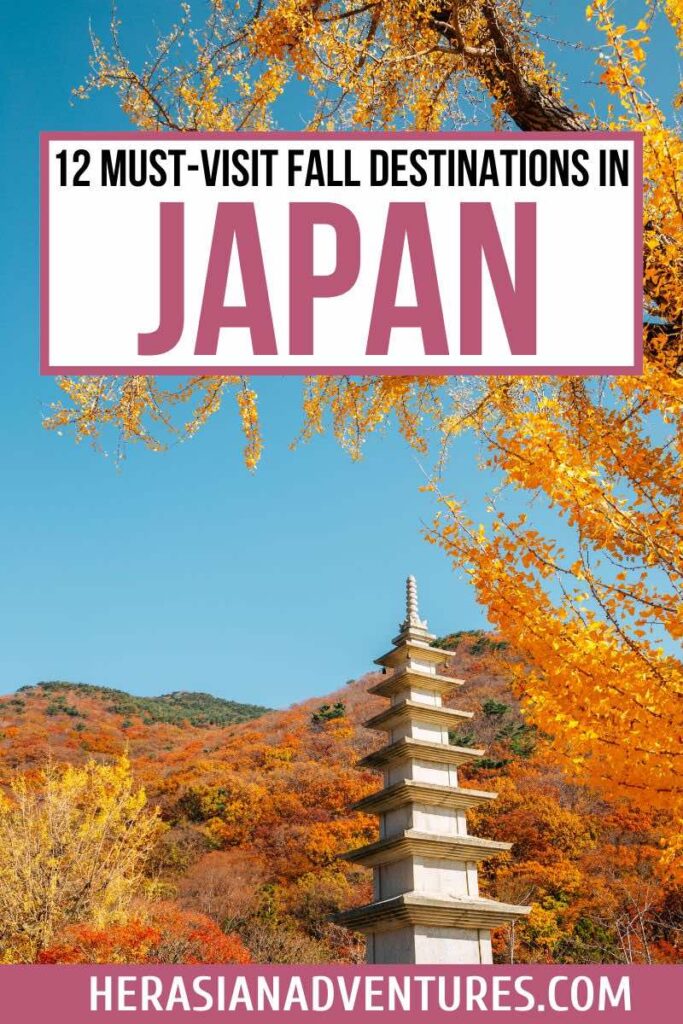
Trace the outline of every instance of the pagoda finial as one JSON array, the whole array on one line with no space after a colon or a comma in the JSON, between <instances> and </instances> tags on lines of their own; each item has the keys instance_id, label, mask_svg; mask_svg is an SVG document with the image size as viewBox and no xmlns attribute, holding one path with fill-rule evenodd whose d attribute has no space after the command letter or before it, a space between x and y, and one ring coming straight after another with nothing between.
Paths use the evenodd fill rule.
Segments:
<instances>
[{"instance_id":1,"label":"pagoda finial","mask_svg":"<svg viewBox=\"0 0 683 1024\"><path fill-rule=\"evenodd\" d=\"M421 620L419 616L417 585L415 577L411 574L406 581L406 618L400 628L404 630L414 627L423 629L427 629L427 622Z\"/></svg>"}]
</instances>

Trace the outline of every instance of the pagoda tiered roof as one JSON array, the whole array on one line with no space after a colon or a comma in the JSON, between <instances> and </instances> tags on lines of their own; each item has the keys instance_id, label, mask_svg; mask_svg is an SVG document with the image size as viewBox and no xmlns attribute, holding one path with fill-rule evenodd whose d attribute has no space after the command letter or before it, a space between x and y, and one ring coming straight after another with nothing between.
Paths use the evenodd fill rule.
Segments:
<instances>
[{"instance_id":1,"label":"pagoda tiered roof","mask_svg":"<svg viewBox=\"0 0 683 1024\"><path fill-rule=\"evenodd\" d=\"M494 801L497 797L497 793L449 786L412 780L403 780L367 796L353 805L353 809L365 813L380 813L410 804L418 803L430 807L458 809L465 809L485 803Z\"/></svg>"},{"instance_id":2,"label":"pagoda tiered roof","mask_svg":"<svg viewBox=\"0 0 683 1024\"><path fill-rule=\"evenodd\" d=\"M358 762L359 767L386 768L394 764L411 759L436 764L455 766L455 767L475 761L484 755L485 749L464 747L412 738L402 738L367 755Z\"/></svg>"},{"instance_id":3,"label":"pagoda tiered roof","mask_svg":"<svg viewBox=\"0 0 683 1024\"><path fill-rule=\"evenodd\" d=\"M414 639L408 635L396 638L401 645L393 648L375 660L376 664L391 668L397 668L405 665L408 660L413 659L437 665L442 664L448 659L449 653L437 648L426 642Z\"/></svg>"},{"instance_id":4,"label":"pagoda tiered roof","mask_svg":"<svg viewBox=\"0 0 683 1024\"><path fill-rule=\"evenodd\" d=\"M391 705L383 711L364 722L365 727L376 730L389 731L412 722L437 726L448 729L461 724L462 720L469 720L474 716L472 712L429 705L416 701L407 699Z\"/></svg>"},{"instance_id":5,"label":"pagoda tiered roof","mask_svg":"<svg viewBox=\"0 0 683 1024\"><path fill-rule=\"evenodd\" d=\"M464 862L479 862L497 854L509 851L512 844L464 835L445 835L411 829L407 829L400 833L390 836L342 855L347 861L368 867L400 860L410 855Z\"/></svg>"},{"instance_id":6,"label":"pagoda tiered roof","mask_svg":"<svg viewBox=\"0 0 683 1024\"><path fill-rule=\"evenodd\" d=\"M462 896L445 897L443 893L433 894L413 891L346 911L336 916L339 922L352 929L372 931L392 930L409 924L445 928L492 928L508 923L528 914L529 908L507 904L479 897Z\"/></svg>"},{"instance_id":7,"label":"pagoda tiered roof","mask_svg":"<svg viewBox=\"0 0 683 1024\"><path fill-rule=\"evenodd\" d=\"M408 667L402 667L367 689L369 693L381 696L392 697L395 693L411 688L427 690L437 693L442 696L451 692L464 684L464 680L446 675L421 672L417 669Z\"/></svg>"}]
</instances>

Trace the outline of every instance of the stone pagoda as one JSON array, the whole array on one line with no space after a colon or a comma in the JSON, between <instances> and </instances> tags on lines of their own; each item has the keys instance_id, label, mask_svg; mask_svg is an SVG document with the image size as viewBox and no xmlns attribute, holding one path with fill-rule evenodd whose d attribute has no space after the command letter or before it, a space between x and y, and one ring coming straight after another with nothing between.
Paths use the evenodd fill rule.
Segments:
<instances>
[{"instance_id":1,"label":"stone pagoda","mask_svg":"<svg viewBox=\"0 0 683 1024\"><path fill-rule=\"evenodd\" d=\"M383 770L384 788L355 804L354 809L379 816L380 840L344 855L348 861L374 869L374 902L340 914L337 921L367 935L367 963L444 964L492 964L490 929L529 914L529 907L509 905L478 896L478 863L510 848L511 844L468 836L466 809L495 799L496 794L458 786L458 768L483 756L484 750L450 744L448 735L473 713L444 707L442 698L464 682L438 673L449 654L431 645L435 638L419 618L416 579L407 578L407 614L390 651L376 660L387 677L368 691L390 699L389 707L365 722L366 727L388 733L388 743L359 762L361 766Z\"/></svg>"}]
</instances>

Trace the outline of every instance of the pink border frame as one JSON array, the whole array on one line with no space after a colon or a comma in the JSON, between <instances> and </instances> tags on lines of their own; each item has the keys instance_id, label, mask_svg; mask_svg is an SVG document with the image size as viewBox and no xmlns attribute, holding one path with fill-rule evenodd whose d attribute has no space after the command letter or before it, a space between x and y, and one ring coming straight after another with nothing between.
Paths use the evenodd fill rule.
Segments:
<instances>
[{"instance_id":1,"label":"pink border frame","mask_svg":"<svg viewBox=\"0 0 683 1024\"><path fill-rule=\"evenodd\" d=\"M217 965L137 964L1 965L0 971L3 999L3 1019L18 1024L159 1024L188 1024L196 1020L210 1024L310 1024L311 1018L329 1024L373 1024L384 1017L400 1024L498 1024L505 1019L523 1019L526 1024L630 1024L680 1024L681 965L532 964L488 965L319 964L315 965L221 964ZM260 978L279 982L284 993L294 977L299 978L306 994L316 974L330 979L334 992L342 978L348 987L360 979L356 1006L346 1011L338 994L329 1008L318 1012L295 1005L285 1011L265 1007L251 1011L239 1004L231 1010L215 1007L204 1012L185 1011L180 1004L163 1010L121 1010L115 998L111 1010L90 1008L90 991L93 980L101 989L109 978L114 989L123 976L139 993L141 977L159 977L167 995L174 979L182 979L190 993L195 980L203 977L206 989L215 990L220 979L224 981L228 1000L238 978L245 978L252 992ZM427 975L446 981L446 989L458 978L464 991L467 978L480 979L486 986L483 1009L476 1001L469 1007L463 995L460 1007L454 1011L441 1008L434 993L424 1009L416 999L410 1007L389 1009L384 993L389 979L416 979ZM579 978L590 979L597 998L603 982L608 980L613 991L626 980L630 993L630 1005L599 1005L598 998L587 1012L569 1004L569 986ZM371 1008L365 996L365 983L370 977L379 980L379 998L386 1006ZM547 1000L551 980L567 979L558 990L560 1005L556 1008ZM501 979L503 1009L496 1009L493 994L494 979ZM520 978L534 1003L531 1009L513 987ZM142 1001L132 995L133 1005Z\"/></svg>"},{"instance_id":2,"label":"pink border frame","mask_svg":"<svg viewBox=\"0 0 683 1024\"><path fill-rule=\"evenodd\" d=\"M236 133L208 132L204 133L119 131L115 132L40 132L40 374L73 376L182 375L261 375L284 376L323 375L427 375L470 376L475 375L546 376L641 375L643 367L643 138L638 132L532 132L520 134L519 140L565 141L569 139L585 141L613 140L616 135L634 143L635 166L634 199L634 334L633 365L626 367L553 367L443 366L393 367L389 366L273 367L204 366L197 364L188 366L126 367L55 366L50 363L49 352L49 205L48 172L49 142L54 141L125 141L182 139L186 143L207 140L226 140L260 141L274 138L289 141L303 139L375 141L400 138L410 141L459 140L486 141L518 138L516 133L508 132L356 132L242 132Z\"/></svg>"}]
</instances>

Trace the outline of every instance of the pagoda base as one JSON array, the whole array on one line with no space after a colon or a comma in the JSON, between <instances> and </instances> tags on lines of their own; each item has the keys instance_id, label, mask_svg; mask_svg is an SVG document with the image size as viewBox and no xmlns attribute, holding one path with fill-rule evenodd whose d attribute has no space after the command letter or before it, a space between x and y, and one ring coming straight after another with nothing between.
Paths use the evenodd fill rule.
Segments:
<instances>
[{"instance_id":1,"label":"pagoda base","mask_svg":"<svg viewBox=\"0 0 683 1024\"><path fill-rule=\"evenodd\" d=\"M408 926L394 930L368 933L367 938L366 963L373 964L488 964L493 963L490 934L487 929L457 929L445 927Z\"/></svg>"}]
</instances>

